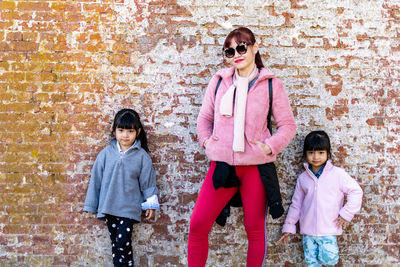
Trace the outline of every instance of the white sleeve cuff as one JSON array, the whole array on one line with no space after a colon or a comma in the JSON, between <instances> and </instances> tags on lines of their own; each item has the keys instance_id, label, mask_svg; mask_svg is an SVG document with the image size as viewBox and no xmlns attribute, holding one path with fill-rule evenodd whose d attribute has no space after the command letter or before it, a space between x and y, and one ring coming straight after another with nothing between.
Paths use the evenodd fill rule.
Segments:
<instances>
[{"instance_id":1,"label":"white sleeve cuff","mask_svg":"<svg viewBox=\"0 0 400 267\"><path fill-rule=\"evenodd\" d=\"M141 206L142 210L153 209L159 210L160 208L160 206L158 200L158 196L156 195L152 195L151 197L147 198L145 202L141 203Z\"/></svg>"}]
</instances>

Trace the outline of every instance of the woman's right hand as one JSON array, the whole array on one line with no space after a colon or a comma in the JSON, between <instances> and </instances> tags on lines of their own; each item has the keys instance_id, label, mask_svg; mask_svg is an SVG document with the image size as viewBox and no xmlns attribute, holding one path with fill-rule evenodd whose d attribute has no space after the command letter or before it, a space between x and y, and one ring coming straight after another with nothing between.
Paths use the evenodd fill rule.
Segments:
<instances>
[{"instance_id":1,"label":"woman's right hand","mask_svg":"<svg viewBox=\"0 0 400 267\"><path fill-rule=\"evenodd\" d=\"M290 233L284 233L280 239L279 238L278 243L279 245L282 241L285 245L288 243L288 237L292 234Z\"/></svg>"},{"instance_id":2,"label":"woman's right hand","mask_svg":"<svg viewBox=\"0 0 400 267\"><path fill-rule=\"evenodd\" d=\"M258 145L265 153L267 155L268 155L272 154L272 150L271 149L268 145L256 140L252 140L254 141L250 141L250 143Z\"/></svg>"},{"instance_id":3,"label":"woman's right hand","mask_svg":"<svg viewBox=\"0 0 400 267\"><path fill-rule=\"evenodd\" d=\"M204 147L205 148L206 148L207 144L208 143L210 139L212 139L216 141L218 140L218 138L212 135L213 136L211 136L205 140L203 145Z\"/></svg>"}]
</instances>

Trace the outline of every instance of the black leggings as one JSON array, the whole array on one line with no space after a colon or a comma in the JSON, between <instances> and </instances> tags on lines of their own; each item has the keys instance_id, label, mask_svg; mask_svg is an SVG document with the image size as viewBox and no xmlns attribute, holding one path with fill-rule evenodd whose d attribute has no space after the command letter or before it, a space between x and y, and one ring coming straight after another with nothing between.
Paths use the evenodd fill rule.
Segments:
<instances>
[{"instance_id":1,"label":"black leggings","mask_svg":"<svg viewBox=\"0 0 400 267\"><path fill-rule=\"evenodd\" d=\"M136 220L120 217L113 216L106 214L106 220L107 226L109 231L112 245L112 250L113 264L117 267L134 266L133 260L132 249L132 232L133 224L137 223Z\"/></svg>"}]
</instances>

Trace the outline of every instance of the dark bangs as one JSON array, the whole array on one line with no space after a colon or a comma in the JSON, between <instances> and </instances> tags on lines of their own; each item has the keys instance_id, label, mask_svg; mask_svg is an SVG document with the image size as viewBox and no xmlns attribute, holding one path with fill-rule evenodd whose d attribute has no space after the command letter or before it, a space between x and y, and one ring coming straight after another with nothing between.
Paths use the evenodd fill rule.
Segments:
<instances>
[{"instance_id":1,"label":"dark bangs","mask_svg":"<svg viewBox=\"0 0 400 267\"><path fill-rule=\"evenodd\" d=\"M225 40L223 47L225 48L229 48L233 39L238 43L238 44L243 42L249 44L247 45L252 45L256 42L254 34L249 30L250 29L244 27L240 27L240 28L234 30L229 33Z\"/></svg>"},{"instance_id":2,"label":"dark bangs","mask_svg":"<svg viewBox=\"0 0 400 267\"><path fill-rule=\"evenodd\" d=\"M144 129L139 116L137 112L132 109L123 109L119 111L118 111L116 115L115 116L112 128L112 136L115 137L115 132L117 128L128 129L135 129L137 133L140 129L140 131L136 138L141 141L141 146L146 152L150 152L149 151L147 143L147 137L145 129Z\"/></svg>"},{"instance_id":3,"label":"dark bangs","mask_svg":"<svg viewBox=\"0 0 400 267\"><path fill-rule=\"evenodd\" d=\"M323 151L327 151L328 155L328 157L331 157L331 148L330 141L329 137L326 132L322 131L311 131L306 137L304 143L303 152L303 156L305 159L306 155L306 151L317 151L321 150Z\"/></svg>"},{"instance_id":4,"label":"dark bangs","mask_svg":"<svg viewBox=\"0 0 400 267\"><path fill-rule=\"evenodd\" d=\"M127 109L123 109L118 112L115 117L112 129L112 133L114 134L116 129L118 128L127 129L135 129L136 131L140 129L141 128L141 124L139 120L133 110Z\"/></svg>"}]
</instances>

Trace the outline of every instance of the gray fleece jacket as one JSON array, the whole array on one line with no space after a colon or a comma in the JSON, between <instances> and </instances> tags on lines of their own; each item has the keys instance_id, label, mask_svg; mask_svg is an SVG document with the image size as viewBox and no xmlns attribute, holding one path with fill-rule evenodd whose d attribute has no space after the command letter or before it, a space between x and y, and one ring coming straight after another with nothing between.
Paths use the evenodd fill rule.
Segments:
<instances>
[{"instance_id":1,"label":"gray fleece jacket","mask_svg":"<svg viewBox=\"0 0 400 267\"><path fill-rule=\"evenodd\" d=\"M97 213L97 218L103 218L106 214L133 219L141 222L141 204L146 199L158 193L155 174L150 156L146 152L141 146L140 141L136 140L132 148L124 154L120 153L117 146L117 140L113 139L110 144L101 151L97 157L94 164L83 210L88 212Z\"/></svg>"}]
</instances>

